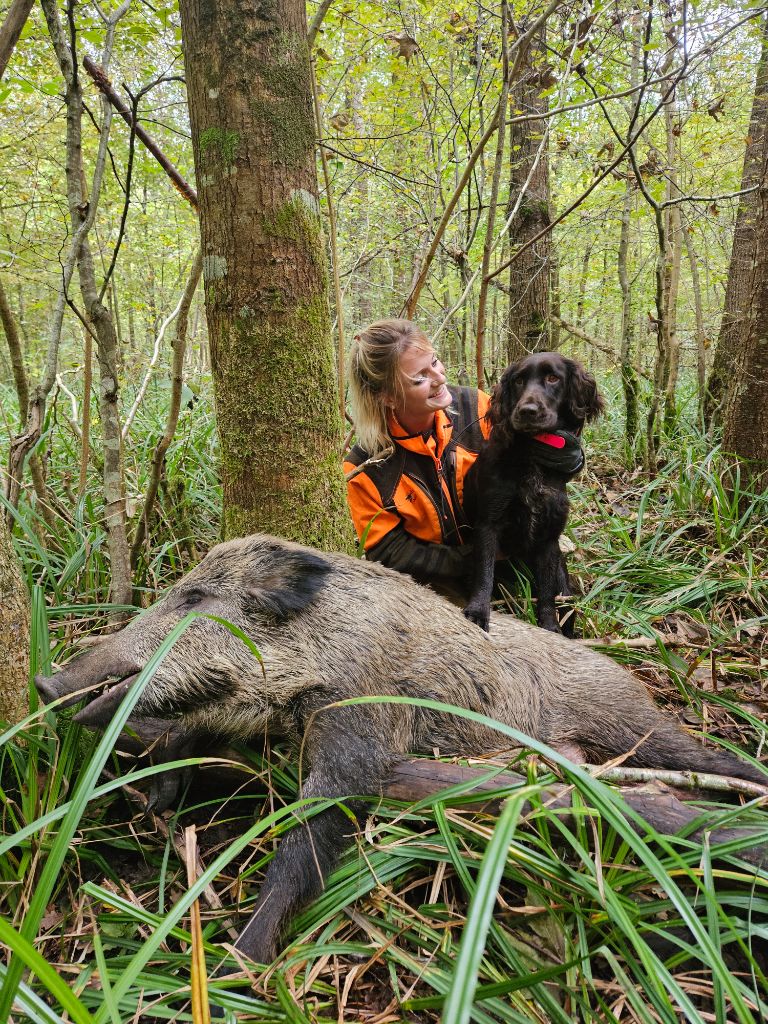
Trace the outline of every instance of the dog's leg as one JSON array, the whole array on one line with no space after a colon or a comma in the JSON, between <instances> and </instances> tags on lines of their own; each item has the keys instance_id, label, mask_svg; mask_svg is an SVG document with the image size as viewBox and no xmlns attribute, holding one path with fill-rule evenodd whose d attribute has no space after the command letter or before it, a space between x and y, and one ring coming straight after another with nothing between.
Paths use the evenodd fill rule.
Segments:
<instances>
[{"instance_id":1,"label":"dog's leg","mask_svg":"<svg viewBox=\"0 0 768 1024\"><path fill-rule=\"evenodd\" d=\"M562 633L557 616L555 599L560 589L562 557L557 540L545 542L531 558L530 567L533 573L537 597L537 622L541 627L557 633Z\"/></svg>"},{"instance_id":2,"label":"dog's leg","mask_svg":"<svg viewBox=\"0 0 768 1024\"><path fill-rule=\"evenodd\" d=\"M562 597L571 597L573 593L570 582L565 556L561 551L560 553L558 575L559 579L558 592ZM574 638L575 623L575 609L570 605L566 610L565 618L561 623L562 634L570 639Z\"/></svg>"},{"instance_id":3,"label":"dog's leg","mask_svg":"<svg viewBox=\"0 0 768 1024\"><path fill-rule=\"evenodd\" d=\"M494 572L497 542L495 532L487 522L477 525L475 532L475 569L472 593L469 602L463 610L466 617L487 632L489 628L491 599L494 580Z\"/></svg>"}]
</instances>

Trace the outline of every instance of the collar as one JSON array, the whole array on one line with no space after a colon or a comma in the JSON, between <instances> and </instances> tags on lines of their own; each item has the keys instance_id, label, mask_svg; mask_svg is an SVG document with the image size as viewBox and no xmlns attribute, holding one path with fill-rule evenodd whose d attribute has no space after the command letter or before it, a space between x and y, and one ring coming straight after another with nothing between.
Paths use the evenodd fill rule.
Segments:
<instances>
[{"instance_id":1,"label":"collar","mask_svg":"<svg viewBox=\"0 0 768 1024\"><path fill-rule=\"evenodd\" d=\"M416 434L407 434L404 428L397 419L394 413L390 413L388 420L388 427L390 435L397 444L409 451L440 458L453 433L453 423L446 410L438 410L435 415L433 430L426 440L420 432Z\"/></svg>"},{"instance_id":2,"label":"collar","mask_svg":"<svg viewBox=\"0 0 768 1024\"><path fill-rule=\"evenodd\" d=\"M525 437L525 450L531 462L545 469L569 476L573 476L580 472L584 465L585 460L579 435L562 429Z\"/></svg>"}]
</instances>

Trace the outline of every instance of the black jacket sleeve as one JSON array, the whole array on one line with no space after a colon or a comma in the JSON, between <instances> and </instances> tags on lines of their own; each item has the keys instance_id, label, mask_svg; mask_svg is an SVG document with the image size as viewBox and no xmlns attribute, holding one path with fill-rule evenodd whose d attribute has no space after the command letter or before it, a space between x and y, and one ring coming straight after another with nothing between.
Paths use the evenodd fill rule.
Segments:
<instances>
[{"instance_id":1,"label":"black jacket sleeve","mask_svg":"<svg viewBox=\"0 0 768 1024\"><path fill-rule=\"evenodd\" d=\"M380 542L366 552L366 558L412 576L419 583L453 584L459 587L465 586L473 570L473 545L450 546L422 541L409 534L402 525L388 532Z\"/></svg>"}]
</instances>

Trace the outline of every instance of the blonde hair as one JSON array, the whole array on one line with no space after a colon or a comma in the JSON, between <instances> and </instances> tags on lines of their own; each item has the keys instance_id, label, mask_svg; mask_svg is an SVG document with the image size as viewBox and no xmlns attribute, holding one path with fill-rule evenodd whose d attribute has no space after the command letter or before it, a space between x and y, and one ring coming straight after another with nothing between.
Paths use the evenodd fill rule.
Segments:
<instances>
[{"instance_id":1,"label":"blonde hair","mask_svg":"<svg viewBox=\"0 0 768 1024\"><path fill-rule=\"evenodd\" d=\"M349 393L352 417L358 442L370 458L375 458L392 449L392 441L388 428L388 407L394 399L402 394L403 384L399 366L400 357L407 348L416 347L430 352L432 345L422 330L413 322L403 319L385 319L371 324L355 336L349 360Z\"/></svg>"}]
</instances>

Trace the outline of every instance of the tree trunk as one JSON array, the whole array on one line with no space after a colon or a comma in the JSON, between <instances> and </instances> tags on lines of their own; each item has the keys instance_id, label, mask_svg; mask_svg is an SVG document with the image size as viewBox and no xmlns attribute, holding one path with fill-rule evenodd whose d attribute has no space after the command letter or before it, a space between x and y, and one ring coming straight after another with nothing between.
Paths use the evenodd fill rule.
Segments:
<instances>
[{"instance_id":1,"label":"tree trunk","mask_svg":"<svg viewBox=\"0 0 768 1024\"><path fill-rule=\"evenodd\" d=\"M0 320L7 340L18 401L21 430L26 422L29 402L29 390L20 335L1 278L0 281ZM38 454L29 456L29 465L40 512L51 535L55 535L56 523L50 504L42 463ZM12 522L11 512L7 509L5 518L9 528ZM9 466L9 496L11 492L11 479L10 474L14 472L13 466Z\"/></svg>"},{"instance_id":2,"label":"tree trunk","mask_svg":"<svg viewBox=\"0 0 768 1024\"><path fill-rule=\"evenodd\" d=\"M635 203L635 191L629 176L626 181L622 210L620 239L618 253L618 273L622 298L620 358L621 375L625 406L625 439L627 450L630 450L639 427L638 396L638 379L634 364L635 332L635 322L632 291L632 282L629 272L629 258L632 234L631 214ZM630 82L633 89L637 87L640 79L642 36L642 24L639 17L635 17L632 30L632 51L630 75ZM627 102L627 112L631 116L631 101Z\"/></svg>"},{"instance_id":3,"label":"tree trunk","mask_svg":"<svg viewBox=\"0 0 768 1024\"><path fill-rule=\"evenodd\" d=\"M750 253L745 252L747 263L744 315L744 328L731 342L731 382L728 389L724 417L723 449L736 455L742 462L756 490L768 484L768 134L763 130L759 176L760 187L754 195L752 224L750 231L753 245Z\"/></svg>"},{"instance_id":4,"label":"tree trunk","mask_svg":"<svg viewBox=\"0 0 768 1024\"><path fill-rule=\"evenodd\" d=\"M338 409L329 313L326 256L321 229L315 161L315 136L305 8L302 0L276 0L276 4L245 4L230 0L214 5L197 0L182 0L180 5L195 166L199 193L203 272L217 418L221 447L225 537L236 537L261 529L325 548L349 547L352 541L340 464L342 433Z\"/></svg>"},{"instance_id":5,"label":"tree trunk","mask_svg":"<svg viewBox=\"0 0 768 1024\"><path fill-rule=\"evenodd\" d=\"M704 408L705 420L709 424L720 419L722 410L727 401L726 392L734 378L734 363L737 353L743 348L748 327L753 289L753 261L759 236L757 223L761 216L759 206L761 193L753 191L741 197L736 220L724 307L718 340L708 382ZM761 181L768 123L768 20L764 23L762 51L756 78L753 104L741 182L742 190L753 188Z\"/></svg>"},{"instance_id":6,"label":"tree trunk","mask_svg":"<svg viewBox=\"0 0 768 1024\"><path fill-rule=\"evenodd\" d=\"M546 349L548 345L551 235L546 234L511 264L509 281L510 293L509 318L508 359L511 363L529 353ZM550 221L549 162L547 149L539 156L539 150L546 127L544 119L521 123L510 127L510 212L522 189L528 184L518 210L509 227L510 242L513 250L538 234ZM533 41L526 59L526 65L510 94L510 108L526 113L545 113L548 101L543 95L542 74L545 67L545 28Z\"/></svg>"},{"instance_id":7,"label":"tree trunk","mask_svg":"<svg viewBox=\"0 0 768 1024\"><path fill-rule=\"evenodd\" d=\"M52 0L44 0L43 7L54 48L64 78L67 123L65 169L70 220L74 238L79 240L76 257L81 292L88 324L95 334L97 358L100 370L99 405L102 431L105 522L110 560L111 579L110 596L115 604L130 604L132 594L130 556L126 528L126 507L119 409L118 348L116 332L109 311L102 301L96 282L93 257L88 236L98 202L106 156L112 112L109 100L102 96L102 124L91 195L87 196L82 154L82 122L83 98L75 57L60 21L58 9ZM115 26L129 6L125 0L110 17L103 61L108 62Z\"/></svg>"},{"instance_id":8,"label":"tree trunk","mask_svg":"<svg viewBox=\"0 0 768 1024\"><path fill-rule=\"evenodd\" d=\"M682 255L682 229L680 204L668 206L664 212L666 220L666 234L668 249L665 259L668 284L666 291L667 305L665 320L669 366L664 405L664 424L668 433L672 433L676 416L676 392L680 359L680 341L677 326L677 311ZM679 179L679 147L678 143L679 123L679 106L676 93L672 92L664 108L664 116L667 166L665 191L667 201L680 196ZM670 3L665 12L665 29L667 38L678 49L680 42L674 22L675 16Z\"/></svg>"},{"instance_id":9,"label":"tree trunk","mask_svg":"<svg viewBox=\"0 0 768 1024\"><path fill-rule=\"evenodd\" d=\"M27 589L12 544L11 538L3 517L0 515L0 722L13 724L21 720L28 711L29 662L30 648L30 616Z\"/></svg>"},{"instance_id":10,"label":"tree trunk","mask_svg":"<svg viewBox=\"0 0 768 1024\"><path fill-rule=\"evenodd\" d=\"M706 391L706 332L704 324L704 317L701 285L697 255L687 225L682 232L689 263L691 275L691 287L693 293L696 329L697 379L697 402L700 423L704 427L704 406Z\"/></svg>"},{"instance_id":11,"label":"tree trunk","mask_svg":"<svg viewBox=\"0 0 768 1024\"><path fill-rule=\"evenodd\" d=\"M633 360L633 352L635 345L632 288L628 267L631 233L631 214L634 203L634 192L629 180L626 185L622 211L620 240L618 252L618 272L622 297L620 359L621 375L625 407L625 441L630 448L638 430L638 381Z\"/></svg>"},{"instance_id":12,"label":"tree trunk","mask_svg":"<svg viewBox=\"0 0 768 1024\"><path fill-rule=\"evenodd\" d=\"M13 0L0 29L0 79L3 74L23 28L34 4L34 0Z\"/></svg>"}]
</instances>

